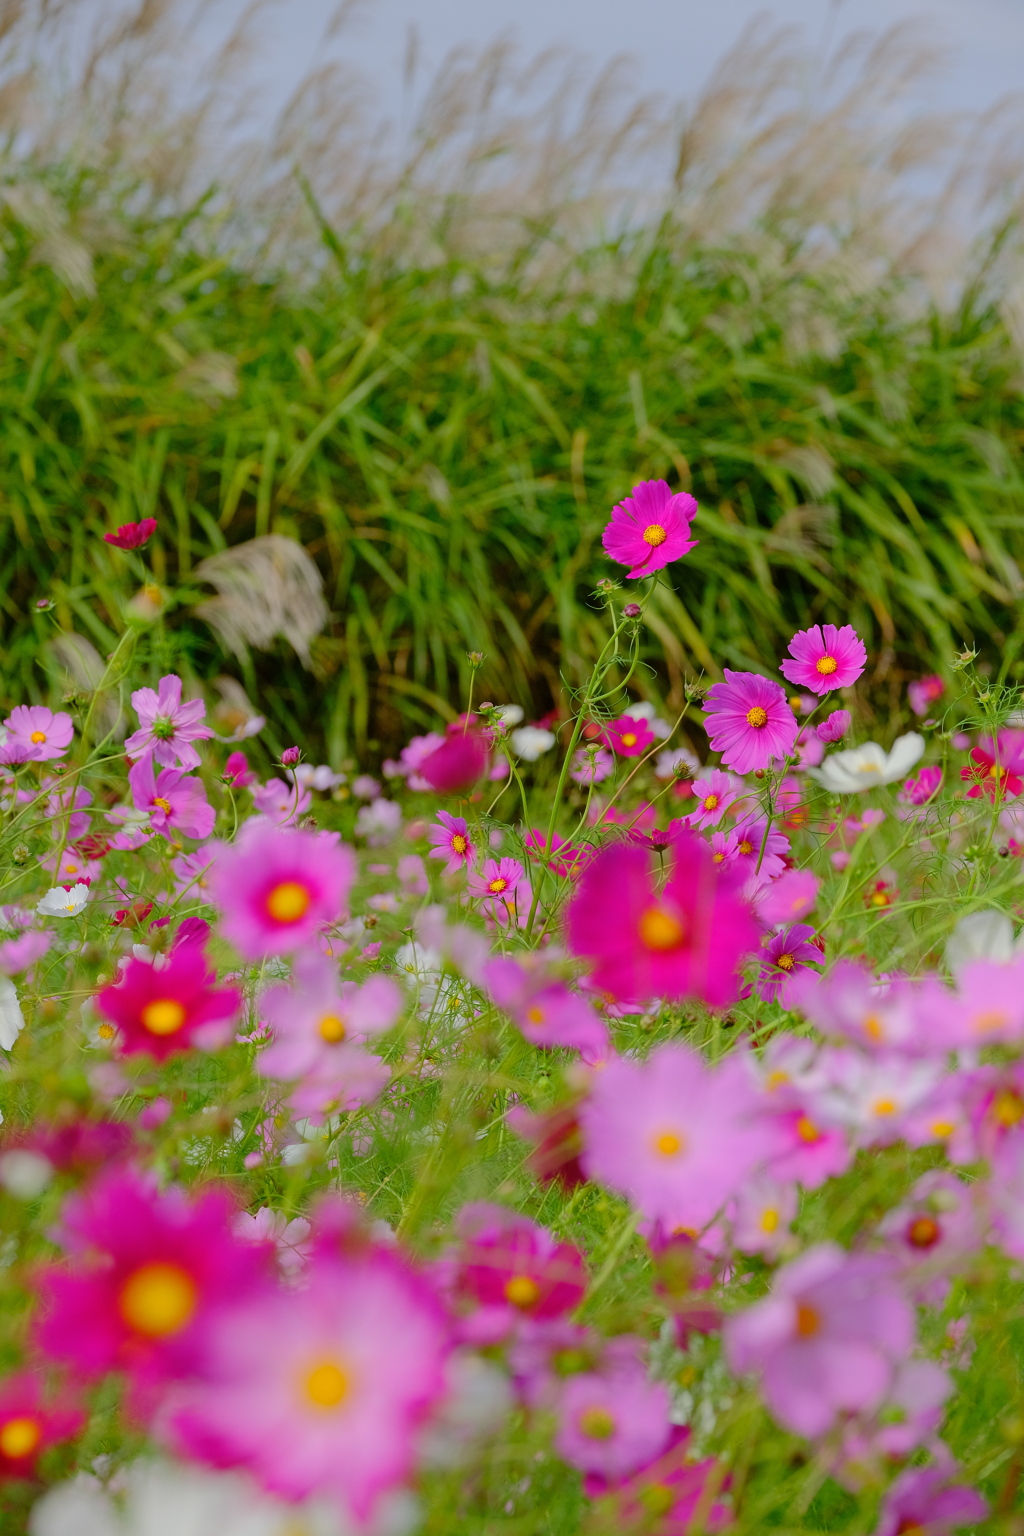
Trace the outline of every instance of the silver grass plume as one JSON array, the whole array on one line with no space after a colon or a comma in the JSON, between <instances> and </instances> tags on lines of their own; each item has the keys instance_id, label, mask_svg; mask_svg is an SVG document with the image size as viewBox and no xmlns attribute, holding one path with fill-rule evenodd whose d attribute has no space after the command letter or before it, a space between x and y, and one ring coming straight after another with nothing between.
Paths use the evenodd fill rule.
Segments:
<instances>
[{"instance_id":1,"label":"silver grass plume","mask_svg":"<svg viewBox=\"0 0 1024 1536\"><path fill-rule=\"evenodd\" d=\"M207 558L196 569L195 576L215 587L219 595L197 606L196 613L218 633L226 647L243 660L250 645L266 651L279 635L287 640L307 668L310 664L309 647L312 640L322 629L328 616L319 570L300 543L283 535L272 534L259 537Z\"/></svg>"}]
</instances>

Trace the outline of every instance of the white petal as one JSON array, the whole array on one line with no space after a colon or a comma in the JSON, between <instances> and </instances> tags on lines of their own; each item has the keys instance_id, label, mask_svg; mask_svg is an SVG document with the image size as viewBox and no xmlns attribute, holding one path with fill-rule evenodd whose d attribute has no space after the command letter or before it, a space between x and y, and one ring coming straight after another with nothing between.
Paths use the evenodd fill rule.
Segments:
<instances>
[{"instance_id":1,"label":"white petal","mask_svg":"<svg viewBox=\"0 0 1024 1536\"><path fill-rule=\"evenodd\" d=\"M974 959L986 959L1007 963L1013 958L1013 927L1010 919L1004 913L991 909L968 914L957 922L946 944L945 957L947 966L953 973Z\"/></svg>"}]
</instances>

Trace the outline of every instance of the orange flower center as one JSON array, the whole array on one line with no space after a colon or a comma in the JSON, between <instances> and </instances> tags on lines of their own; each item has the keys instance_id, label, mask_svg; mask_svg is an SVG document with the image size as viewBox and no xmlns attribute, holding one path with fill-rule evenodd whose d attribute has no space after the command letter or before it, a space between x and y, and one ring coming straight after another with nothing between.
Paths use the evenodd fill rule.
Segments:
<instances>
[{"instance_id":1,"label":"orange flower center","mask_svg":"<svg viewBox=\"0 0 1024 1536\"><path fill-rule=\"evenodd\" d=\"M807 1144L812 1144L821 1139L821 1134L818 1128L806 1115L802 1115L797 1122L796 1129L799 1139Z\"/></svg>"},{"instance_id":2,"label":"orange flower center","mask_svg":"<svg viewBox=\"0 0 1024 1536\"><path fill-rule=\"evenodd\" d=\"M811 1306L802 1302L797 1305L796 1329L799 1336L805 1338L813 1337L819 1331L821 1321L819 1313Z\"/></svg>"},{"instance_id":3,"label":"orange flower center","mask_svg":"<svg viewBox=\"0 0 1024 1536\"><path fill-rule=\"evenodd\" d=\"M143 1027L151 1033L161 1037L175 1034L184 1024L188 1013L182 1003L175 999L156 999L143 1007L139 1016Z\"/></svg>"},{"instance_id":4,"label":"orange flower center","mask_svg":"<svg viewBox=\"0 0 1024 1536\"><path fill-rule=\"evenodd\" d=\"M643 536L644 541L649 545L653 547L657 547L664 543L668 536L666 531L661 525L655 524L651 524L645 530Z\"/></svg>"},{"instance_id":5,"label":"orange flower center","mask_svg":"<svg viewBox=\"0 0 1024 1536\"><path fill-rule=\"evenodd\" d=\"M907 1233L908 1240L913 1247L923 1249L931 1248L938 1240L941 1235L940 1227L934 1219L926 1216L922 1216L917 1218L911 1223Z\"/></svg>"},{"instance_id":6,"label":"orange flower center","mask_svg":"<svg viewBox=\"0 0 1024 1536\"><path fill-rule=\"evenodd\" d=\"M882 1024L880 1019L877 1014L871 1013L865 1019L863 1025L865 1033L872 1039L876 1041L882 1040L884 1035Z\"/></svg>"},{"instance_id":7,"label":"orange flower center","mask_svg":"<svg viewBox=\"0 0 1024 1536\"><path fill-rule=\"evenodd\" d=\"M31 734L30 740L34 744L43 744L46 742L47 738L45 733L41 731L36 731Z\"/></svg>"},{"instance_id":8,"label":"orange flower center","mask_svg":"<svg viewBox=\"0 0 1024 1536\"><path fill-rule=\"evenodd\" d=\"M675 1131L664 1131L654 1139L654 1149L661 1157L670 1158L678 1156L683 1150L684 1146L683 1138Z\"/></svg>"},{"instance_id":9,"label":"orange flower center","mask_svg":"<svg viewBox=\"0 0 1024 1536\"><path fill-rule=\"evenodd\" d=\"M317 1407L329 1409L338 1407L348 1395L350 1387L349 1376L336 1360L325 1360L312 1368L305 1376L302 1383L306 1399Z\"/></svg>"},{"instance_id":10,"label":"orange flower center","mask_svg":"<svg viewBox=\"0 0 1024 1536\"><path fill-rule=\"evenodd\" d=\"M273 887L266 899L266 908L268 915L277 923L294 923L304 916L310 905L312 898L311 893L307 887L298 881L284 881Z\"/></svg>"},{"instance_id":11,"label":"orange flower center","mask_svg":"<svg viewBox=\"0 0 1024 1536\"><path fill-rule=\"evenodd\" d=\"M119 1296L119 1311L124 1322L136 1332L151 1338L162 1338L178 1332L189 1323L195 1311L198 1300L197 1286L191 1276L179 1265L159 1261L141 1266L130 1275L121 1288Z\"/></svg>"},{"instance_id":12,"label":"orange flower center","mask_svg":"<svg viewBox=\"0 0 1024 1536\"><path fill-rule=\"evenodd\" d=\"M527 1275L514 1275L507 1282L504 1288L506 1300L512 1305L522 1310L528 1309L536 1303L540 1294L540 1289L534 1279Z\"/></svg>"},{"instance_id":13,"label":"orange flower center","mask_svg":"<svg viewBox=\"0 0 1024 1536\"><path fill-rule=\"evenodd\" d=\"M872 1110L876 1115L884 1117L892 1115L896 1113L898 1107L896 1102L891 1098L880 1098L873 1103Z\"/></svg>"},{"instance_id":14,"label":"orange flower center","mask_svg":"<svg viewBox=\"0 0 1024 1536\"><path fill-rule=\"evenodd\" d=\"M41 1427L35 1418L28 1416L9 1419L0 1429L0 1452L9 1459L16 1460L29 1456L37 1449L42 1437Z\"/></svg>"},{"instance_id":15,"label":"orange flower center","mask_svg":"<svg viewBox=\"0 0 1024 1536\"><path fill-rule=\"evenodd\" d=\"M631 747L635 745L637 741L637 736L633 733L624 733L620 739L623 746Z\"/></svg>"},{"instance_id":16,"label":"orange flower center","mask_svg":"<svg viewBox=\"0 0 1024 1536\"><path fill-rule=\"evenodd\" d=\"M527 1019L529 1023L536 1025L543 1023L545 1015L542 1009L536 1005L532 1005L527 1012Z\"/></svg>"},{"instance_id":17,"label":"orange flower center","mask_svg":"<svg viewBox=\"0 0 1024 1536\"><path fill-rule=\"evenodd\" d=\"M756 729L763 728L767 723L767 712L761 705L754 705L748 711L746 717L747 723L752 727Z\"/></svg>"},{"instance_id":18,"label":"orange flower center","mask_svg":"<svg viewBox=\"0 0 1024 1536\"><path fill-rule=\"evenodd\" d=\"M335 1014L326 1014L320 1019L318 1027L321 1036L327 1043L340 1043L346 1036L346 1027L344 1021Z\"/></svg>"},{"instance_id":19,"label":"orange flower center","mask_svg":"<svg viewBox=\"0 0 1024 1536\"><path fill-rule=\"evenodd\" d=\"M992 1114L997 1122L1007 1128L1011 1128L1019 1124L1024 1116L1024 1101L1014 1089L1001 1089L994 1097L992 1104Z\"/></svg>"},{"instance_id":20,"label":"orange flower center","mask_svg":"<svg viewBox=\"0 0 1024 1536\"><path fill-rule=\"evenodd\" d=\"M837 669L838 664L836 659L830 655L825 655L818 660L816 664L816 669L819 674L825 676L833 674Z\"/></svg>"},{"instance_id":21,"label":"orange flower center","mask_svg":"<svg viewBox=\"0 0 1024 1536\"><path fill-rule=\"evenodd\" d=\"M1006 1027L1009 1022L1009 1018L1006 1012L998 1010L988 1010L974 1015L971 1021L973 1028L980 1033L990 1033Z\"/></svg>"},{"instance_id":22,"label":"orange flower center","mask_svg":"<svg viewBox=\"0 0 1024 1536\"><path fill-rule=\"evenodd\" d=\"M659 905L652 905L643 912L639 920L638 929L640 941L647 949L659 952L663 952L679 948L685 940L685 927L679 917Z\"/></svg>"}]
</instances>

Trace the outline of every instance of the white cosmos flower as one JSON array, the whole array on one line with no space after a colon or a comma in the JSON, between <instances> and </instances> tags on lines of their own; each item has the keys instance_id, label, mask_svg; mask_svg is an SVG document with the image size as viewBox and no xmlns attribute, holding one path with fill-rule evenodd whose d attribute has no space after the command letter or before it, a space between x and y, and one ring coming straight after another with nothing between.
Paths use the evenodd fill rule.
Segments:
<instances>
[{"instance_id":1,"label":"white cosmos flower","mask_svg":"<svg viewBox=\"0 0 1024 1536\"><path fill-rule=\"evenodd\" d=\"M530 763L554 746L556 738L552 732L535 726L524 726L512 731L509 740L513 753Z\"/></svg>"},{"instance_id":2,"label":"white cosmos flower","mask_svg":"<svg viewBox=\"0 0 1024 1536\"><path fill-rule=\"evenodd\" d=\"M811 776L833 793L851 793L894 782L904 777L923 755L926 744L920 733L910 732L898 738L888 753L876 743L870 742L829 755L818 768L808 770Z\"/></svg>"},{"instance_id":3,"label":"white cosmos flower","mask_svg":"<svg viewBox=\"0 0 1024 1536\"><path fill-rule=\"evenodd\" d=\"M79 915L86 905L89 894L89 886L83 883L77 883L69 891L61 887L50 889L37 905L36 910L39 915L48 916L73 917Z\"/></svg>"},{"instance_id":4,"label":"white cosmos flower","mask_svg":"<svg viewBox=\"0 0 1024 1536\"><path fill-rule=\"evenodd\" d=\"M1024 952L1024 932L1015 941L1013 925L1008 915L994 909L986 909L966 915L957 922L946 944L945 959L948 969L955 973L968 963L982 959L1008 964L1017 956Z\"/></svg>"},{"instance_id":5,"label":"white cosmos flower","mask_svg":"<svg viewBox=\"0 0 1024 1536\"><path fill-rule=\"evenodd\" d=\"M7 976L0 976L0 1047L6 1050L10 1050L24 1026L24 1020L16 989L12 981Z\"/></svg>"}]
</instances>

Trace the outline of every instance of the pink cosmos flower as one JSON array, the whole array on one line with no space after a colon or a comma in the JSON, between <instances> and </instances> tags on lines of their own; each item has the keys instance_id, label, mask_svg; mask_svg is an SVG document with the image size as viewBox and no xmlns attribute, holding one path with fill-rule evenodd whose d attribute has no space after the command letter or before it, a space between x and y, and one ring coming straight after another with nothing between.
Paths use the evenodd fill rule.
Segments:
<instances>
[{"instance_id":1,"label":"pink cosmos flower","mask_svg":"<svg viewBox=\"0 0 1024 1536\"><path fill-rule=\"evenodd\" d=\"M738 1193L733 1213L732 1234L734 1245L743 1253L759 1253L775 1261L792 1242L791 1225L797 1214L799 1199L795 1183L784 1183L762 1174L745 1180Z\"/></svg>"},{"instance_id":2,"label":"pink cosmos flower","mask_svg":"<svg viewBox=\"0 0 1024 1536\"><path fill-rule=\"evenodd\" d=\"M728 1487L728 1481L714 1457L695 1462L691 1458L691 1431L688 1427L672 1426L668 1443L661 1453L628 1477L608 1480L592 1472L585 1477L584 1490L588 1498L601 1500L612 1511L617 1531L642 1531L653 1536L684 1536L696 1526L698 1512L702 1529L715 1533L729 1527L733 1514L726 1504L711 1497L708 1486L713 1478L716 1488Z\"/></svg>"},{"instance_id":3,"label":"pink cosmos flower","mask_svg":"<svg viewBox=\"0 0 1024 1536\"><path fill-rule=\"evenodd\" d=\"M224 767L224 776L233 788L238 789L246 788L254 782L255 776L250 768L244 753L237 751L229 754Z\"/></svg>"},{"instance_id":4,"label":"pink cosmos flower","mask_svg":"<svg viewBox=\"0 0 1024 1536\"><path fill-rule=\"evenodd\" d=\"M760 953L761 968L756 985L758 995L766 1001L780 1001L783 1007L789 1007L788 992L793 975L806 967L821 964L821 951L809 941L816 931L810 926L797 924L776 933Z\"/></svg>"},{"instance_id":5,"label":"pink cosmos flower","mask_svg":"<svg viewBox=\"0 0 1024 1536\"><path fill-rule=\"evenodd\" d=\"M579 748L573 756L573 768L570 776L575 783L586 785L601 783L614 771L614 755L604 748L591 747Z\"/></svg>"},{"instance_id":6,"label":"pink cosmos flower","mask_svg":"<svg viewBox=\"0 0 1024 1536\"><path fill-rule=\"evenodd\" d=\"M914 714L920 717L927 715L932 704L942 697L946 687L943 680L939 675L931 675L910 682L907 689L909 702Z\"/></svg>"},{"instance_id":7,"label":"pink cosmos flower","mask_svg":"<svg viewBox=\"0 0 1024 1536\"><path fill-rule=\"evenodd\" d=\"M476 855L465 818L455 817L444 811L439 811L437 819L441 826L431 826L428 830L428 839L433 845L429 857L445 860L445 873L452 873L469 867Z\"/></svg>"},{"instance_id":8,"label":"pink cosmos flower","mask_svg":"<svg viewBox=\"0 0 1024 1536\"><path fill-rule=\"evenodd\" d=\"M734 843L733 852L736 870L741 871L744 880L749 881L755 877L763 884L782 874L786 868L784 860L790 849L789 839L774 827L768 828L767 818L761 815L750 815L734 827Z\"/></svg>"},{"instance_id":9,"label":"pink cosmos flower","mask_svg":"<svg viewBox=\"0 0 1024 1536\"><path fill-rule=\"evenodd\" d=\"M421 760L418 766L418 775L429 788L439 793L450 793L470 788L481 776L487 767L491 746L481 731L472 727L466 728L457 722L450 726L442 744Z\"/></svg>"},{"instance_id":10,"label":"pink cosmos flower","mask_svg":"<svg viewBox=\"0 0 1024 1536\"><path fill-rule=\"evenodd\" d=\"M87 1418L69 1391L57 1396L45 1392L38 1376L29 1371L21 1371L0 1381L0 1482L8 1478L31 1479L39 1456L52 1445L76 1435Z\"/></svg>"},{"instance_id":11,"label":"pink cosmos flower","mask_svg":"<svg viewBox=\"0 0 1024 1536\"><path fill-rule=\"evenodd\" d=\"M166 768L154 775L154 759L149 755L137 761L129 771L128 779L136 809L148 811L153 829L166 835L169 828L187 837L202 839L211 835L217 814L207 801L202 781L194 775L187 775L183 769Z\"/></svg>"},{"instance_id":12,"label":"pink cosmos flower","mask_svg":"<svg viewBox=\"0 0 1024 1536\"><path fill-rule=\"evenodd\" d=\"M789 682L808 689L815 694L822 695L834 689L848 687L859 678L866 664L866 648L851 626L845 625L840 628L828 624L824 626L815 625L794 635L788 646L791 659L783 659L779 669Z\"/></svg>"},{"instance_id":13,"label":"pink cosmos flower","mask_svg":"<svg viewBox=\"0 0 1024 1536\"><path fill-rule=\"evenodd\" d=\"M985 1520L989 1512L987 1501L974 1488L950 1483L955 1470L950 1458L938 1464L925 1467L909 1467L896 1478L884 1501L874 1536L898 1536L902 1533L921 1532L925 1536L950 1536L954 1529L969 1525L973 1526Z\"/></svg>"},{"instance_id":14,"label":"pink cosmos flower","mask_svg":"<svg viewBox=\"0 0 1024 1536\"><path fill-rule=\"evenodd\" d=\"M171 861L171 870L174 876L176 894L179 898L186 895L193 899L205 900L209 884L210 868L217 857L222 845L215 843L209 843L189 854L182 854Z\"/></svg>"},{"instance_id":15,"label":"pink cosmos flower","mask_svg":"<svg viewBox=\"0 0 1024 1536\"><path fill-rule=\"evenodd\" d=\"M30 969L49 949L52 943L52 935L44 931L36 930L27 930L16 937L0 943L0 972L8 976L14 976Z\"/></svg>"},{"instance_id":16,"label":"pink cosmos flower","mask_svg":"<svg viewBox=\"0 0 1024 1536\"><path fill-rule=\"evenodd\" d=\"M248 959L291 952L314 940L321 929L343 918L357 866L353 851L327 834L278 829L256 818L243 826L235 844L220 851L208 874L209 899L222 910L221 933Z\"/></svg>"},{"instance_id":17,"label":"pink cosmos flower","mask_svg":"<svg viewBox=\"0 0 1024 1536\"><path fill-rule=\"evenodd\" d=\"M354 1248L347 1256L331 1257L321 1248L311 1260L301 1290L266 1287L251 1297L243 1296L221 1320L205 1357L202 1378L182 1387L169 1404L170 1433L177 1447L189 1456L220 1467L245 1466L268 1491L295 1502L314 1495L333 1501L345 1517L369 1525L382 1495L402 1484L413 1470L417 1438L424 1419L443 1394L449 1342L444 1319L434 1295L397 1254L377 1247Z\"/></svg>"},{"instance_id":18,"label":"pink cosmos flower","mask_svg":"<svg viewBox=\"0 0 1024 1536\"><path fill-rule=\"evenodd\" d=\"M687 818L690 825L701 828L717 826L727 810L737 798L738 792L735 780L729 775L716 769L693 781L694 809Z\"/></svg>"},{"instance_id":19,"label":"pink cosmos flower","mask_svg":"<svg viewBox=\"0 0 1024 1536\"><path fill-rule=\"evenodd\" d=\"M794 765L795 770L804 770L817 767L823 760L825 751L824 744L815 730L807 726L799 729L795 744L798 760Z\"/></svg>"},{"instance_id":20,"label":"pink cosmos flower","mask_svg":"<svg viewBox=\"0 0 1024 1536\"><path fill-rule=\"evenodd\" d=\"M455 1222L460 1241L454 1285L456 1295L475 1309L462 1332L479 1343L493 1343L518 1327L526 1318L539 1321L564 1317L579 1305L586 1290L586 1275L582 1255L572 1243L558 1243L549 1231L517 1213L485 1202L465 1206Z\"/></svg>"},{"instance_id":21,"label":"pink cosmos flower","mask_svg":"<svg viewBox=\"0 0 1024 1536\"><path fill-rule=\"evenodd\" d=\"M958 969L956 994L937 992L937 1016L932 1026L938 1042L952 1048L977 1047L998 1043L1018 1042L1024 1034L1024 957L1019 957L1009 963L983 959L974 960Z\"/></svg>"},{"instance_id":22,"label":"pink cosmos flower","mask_svg":"<svg viewBox=\"0 0 1024 1536\"><path fill-rule=\"evenodd\" d=\"M209 1188L193 1199L174 1186L159 1193L152 1181L133 1170L117 1170L101 1175L89 1188L65 1201L58 1235L70 1264L47 1264L38 1279L42 1309L36 1328L36 1343L49 1358L64 1362L86 1379L117 1369L129 1373L137 1397L171 1379L194 1372L202 1361L210 1322L224 1305L235 1307L266 1270L265 1255L231 1235L233 1207L226 1193Z\"/></svg>"},{"instance_id":23,"label":"pink cosmos flower","mask_svg":"<svg viewBox=\"0 0 1024 1536\"><path fill-rule=\"evenodd\" d=\"M653 733L647 720L626 715L606 726L600 738L605 745L618 755L629 757L642 756L657 739Z\"/></svg>"},{"instance_id":24,"label":"pink cosmos flower","mask_svg":"<svg viewBox=\"0 0 1024 1536\"><path fill-rule=\"evenodd\" d=\"M826 1035L843 1037L870 1052L895 1051L916 1055L946 1048L936 1040L932 1021L950 995L936 982L915 986L902 978L876 979L862 963L844 957L821 977L805 974L794 989L791 1005L798 1008Z\"/></svg>"},{"instance_id":25,"label":"pink cosmos flower","mask_svg":"<svg viewBox=\"0 0 1024 1536\"><path fill-rule=\"evenodd\" d=\"M194 769L200 765L199 755L192 742L214 736L211 727L203 723L206 707L201 699L183 703L181 699L182 683L177 675L171 674L160 679L158 693L148 688L139 689L132 694L131 701L140 719L140 728L125 741L125 751L132 759L151 755L156 763L164 767L179 766L184 769Z\"/></svg>"},{"instance_id":26,"label":"pink cosmos flower","mask_svg":"<svg viewBox=\"0 0 1024 1536\"><path fill-rule=\"evenodd\" d=\"M2 723L8 732L6 745L21 754L16 761L46 761L60 758L68 751L74 734L71 716L64 712L55 713L45 707L18 705Z\"/></svg>"},{"instance_id":27,"label":"pink cosmos flower","mask_svg":"<svg viewBox=\"0 0 1024 1536\"><path fill-rule=\"evenodd\" d=\"M116 532L103 534L104 541L113 546L128 551L143 547L157 530L158 523L155 518L145 518L136 523L129 523L119 526Z\"/></svg>"},{"instance_id":28,"label":"pink cosmos flower","mask_svg":"<svg viewBox=\"0 0 1024 1536\"><path fill-rule=\"evenodd\" d=\"M425 895L429 893L429 883L425 864L419 854L402 855L398 860L396 871L404 896L408 898Z\"/></svg>"},{"instance_id":29,"label":"pink cosmos flower","mask_svg":"<svg viewBox=\"0 0 1024 1536\"><path fill-rule=\"evenodd\" d=\"M934 1441L942 1420L944 1406L955 1388L948 1372L930 1360L911 1359L900 1364L885 1400L875 1413L845 1425L841 1443L842 1462L848 1486L862 1483L866 1472L882 1468L885 1458L905 1458L919 1446Z\"/></svg>"},{"instance_id":30,"label":"pink cosmos flower","mask_svg":"<svg viewBox=\"0 0 1024 1536\"><path fill-rule=\"evenodd\" d=\"M669 878L659 892L647 850L632 844L611 845L593 857L585 869L565 918L567 941L572 952L592 960L591 982L617 999L700 997L712 1007L725 1007L738 995L738 971L745 955L757 947L757 928L751 909L738 894L734 880L718 872L705 842L690 832L681 832L674 844Z\"/></svg>"},{"instance_id":31,"label":"pink cosmos flower","mask_svg":"<svg viewBox=\"0 0 1024 1536\"><path fill-rule=\"evenodd\" d=\"M312 800L309 790L273 777L264 785L257 784L252 788L253 806L256 812L277 826L285 826L293 823L309 810Z\"/></svg>"},{"instance_id":32,"label":"pink cosmos flower","mask_svg":"<svg viewBox=\"0 0 1024 1536\"><path fill-rule=\"evenodd\" d=\"M409 787L414 790L425 791L431 787L426 780L421 777L419 770L421 763L444 743L445 738L442 734L432 732L419 736L414 736L400 754L398 761L392 764L395 776L405 776Z\"/></svg>"},{"instance_id":33,"label":"pink cosmos flower","mask_svg":"<svg viewBox=\"0 0 1024 1536\"><path fill-rule=\"evenodd\" d=\"M982 737L970 754L970 766L960 770L961 779L973 785L967 792L968 798L978 798L984 795L993 801L1017 797L1024 789L1024 730L1003 730L996 738Z\"/></svg>"},{"instance_id":34,"label":"pink cosmos flower","mask_svg":"<svg viewBox=\"0 0 1024 1536\"><path fill-rule=\"evenodd\" d=\"M955 1175L940 1169L933 1169L916 1181L908 1199L887 1214L878 1230L897 1263L903 1282L917 1301L942 1306L948 1289L948 1278L964 1266L965 1260L982 1246L982 1234L971 1189Z\"/></svg>"},{"instance_id":35,"label":"pink cosmos flower","mask_svg":"<svg viewBox=\"0 0 1024 1536\"><path fill-rule=\"evenodd\" d=\"M540 967L529 968L511 957L495 956L483 966L482 981L492 1000L510 1016L528 1040L540 1047L561 1047L579 1050L584 1061L591 1063L607 1060L611 1051L608 1029L587 1002L559 981L548 978Z\"/></svg>"},{"instance_id":36,"label":"pink cosmos flower","mask_svg":"<svg viewBox=\"0 0 1024 1536\"><path fill-rule=\"evenodd\" d=\"M908 1354L914 1337L914 1313L895 1280L892 1263L879 1255L848 1255L835 1244L817 1244L778 1272L767 1297L728 1319L725 1328L726 1355L736 1373L759 1372L766 1401L776 1419L793 1432L810 1437L825 1434L841 1413L871 1411L882 1403L893 1380L896 1365Z\"/></svg>"},{"instance_id":37,"label":"pink cosmos flower","mask_svg":"<svg viewBox=\"0 0 1024 1536\"><path fill-rule=\"evenodd\" d=\"M471 873L467 882L469 891L478 897L507 900L526 879L525 870L519 861L507 857L500 860L488 859L479 873Z\"/></svg>"},{"instance_id":38,"label":"pink cosmos flower","mask_svg":"<svg viewBox=\"0 0 1024 1536\"><path fill-rule=\"evenodd\" d=\"M555 833L549 851L544 831L535 828L530 831L524 840L524 848L531 859L539 860L549 853L546 863L547 868L563 878L578 878L594 851L591 845L574 848L568 840Z\"/></svg>"},{"instance_id":39,"label":"pink cosmos flower","mask_svg":"<svg viewBox=\"0 0 1024 1536\"><path fill-rule=\"evenodd\" d=\"M623 1349L609 1355L602 1369L569 1376L560 1396L555 1446L561 1458L582 1471L610 1479L623 1478L661 1454L671 1435L668 1391L664 1384L651 1381L634 1348L628 1356Z\"/></svg>"},{"instance_id":40,"label":"pink cosmos flower","mask_svg":"<svg viewBox=\"0 0 1024 1536\"><path fill-rule=\"evenodd\" d=\"M712 685L705 700L705 726L712 749L721 753L724 766L740 774L767 768L774 759L784 759L793 752L798 730L798 724L781 685L755 674L734 672L724 669L725 682Z\"/></svg>"},{"instance_id":41,"label":"pink cosmos flower","mask_svg":"<svg viewBox=\"0 0 1024 1536\"><path fill-rule=\"evenodd\" d=\"M941 1060L910 1057L892 1052L880 1052L869 1057L855 1050L826 1048L819 1058L822 1080L814 1098L820 1113L833 1123L847 1127L858 1146L889 1145L903 1137L903 1119L926 1104L942 1078Z\"/></svg>"},{"instance_id":42,"label":"pink cosmos flower","mask_svg":"<svg viewBox=\"0 0 1024 1536\"><path fill-rule=\"evenodd\" d=\"M617 562L632 567L627 573L628 578L645 577L687 554L699 542L690 538L690 525L698 510L697 500L686 492L672 493L665 480L641 482L634 487L631 495L615 506L602 535L602 544L608 556Z\"/></svg>"},{"instance_id":43,"label":"pink cosmos flower","mask_svg":"<svg viewBox=\"0 0 1024 1536\"><path fill-rule=\"evenodd\" d=\"M241 1005L241 993L234 987L218 989L211 984L216 980L200 943L183 943L173 948L157 965L133 957L127 961L118 984L105 987L95 997L96 1008L118 1027L120 1049L124 1055L145 1052L159 1060L196 1046L207 1050L224 1044Z\"/></svg>"},{"instance_id":44,"label":"pink cosmos flower","mask_svg":"<svg viewBox=\"0 0 1024 1536\"><path fill-rule=\"evenodd\" d=\"M662 1222L667 1228L697 1231L704 1227L771 1148L767 1133L754 1123L755 1094L744 1061L734 1056L712 1069L688 1046L671 1043L656 1048L645 1063L614 1056L595 1078L590 1095L578 1111L584 1138L583 1166L591 1178L625 1194L647 1219Z\"/></svg>"},{"instance_id":45,"label":"pink cosmos flower","mask_svg":"<svg viewBox=\"0 0 1024 1536\"><path fill-rule=\"evenodd\" d=\"M757 898L756 909L759 920L769 925L790 923L808 914L815 906L820 880L809 870L788 869L783 871Z\"/></svg>"},{"instance_id":46,"label":"pink cosmos flower","mask_svg":"<svg viewBox=\"0 0 1024 1536\"><path fill-rule=\"evenodd\" d=\"M999 1139L990 1157L992 1168L992 1177L987 1190L987 1200L990 1212L992 1229L997 1241L1006 1253L1018 1260L1024 1257L1024 1140L1018 1131Z\"/></svg>"},{"instance_id":47,"label":"pink cosmos flower","mask_svg":"<svg viewBox=\"0 0 1024 1536\"><path fill-rule=\"evenodd\" d=\"M819 740L826 744L832 744L842 739L848 731L852 722L852 713L848 710L843 709L831 712L827 718L816 726L816 733Z\"/></svg>"},{"instance_id":48,"label":"pink cosmos flower","mask_svg":"<svg viewBox=\"0 0 1024 1536\"><path fill-rule=\"evenodd\" d=\"M900 802L917 806L926 804L935 797L941 785L943 774L940 766L929 766L921 769L917 776L907 779L897 797Z\"/></svg>"},{"instance_id":49,"label":"pink cosmos flower","mask_svg":"<svg viewBox=\"0 0 1024 1536\"><path fill-rule=\"evenodd\" d=\"M270 1024L273 1033L270 1045L260 1053L256 1064L260 1075L298 1081L290 1100L298 1112L317 1123L342 1110L351 1110L376 1098L391 1076L386 1064L362 1048L367 1038L390 1029L402 1011L403 991L393 979L384 975L372 976L361 987L353 982L340 983L335 963L327 957L311 951L298 957L295 967L296 986L272 986L260 999L260 1016Z\"/></svg>"}]
</instances>

